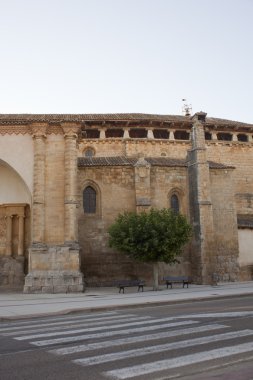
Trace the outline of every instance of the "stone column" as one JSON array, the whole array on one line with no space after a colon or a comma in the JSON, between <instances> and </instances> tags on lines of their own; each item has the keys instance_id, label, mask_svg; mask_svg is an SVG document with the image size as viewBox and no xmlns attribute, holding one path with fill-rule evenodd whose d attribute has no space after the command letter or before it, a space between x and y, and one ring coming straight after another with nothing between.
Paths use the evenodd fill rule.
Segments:
<instances>
[{"instance_id":1,"label":"stone column","mask_svg":"<svg viewBox=\"0 0 253 380\"><path fill-rule=\"evenodd\" d=\"M12 215L8 215L7 217L6 215L7 222L6 239L6 254L7 256L11 256L12 254L12 220L13 216Z\"/></svg>"},{"instance_id":2,"label":"stone column","mask_svg":"<svg viewBox=\"0 0 253 380\"><path fill-rule=\"evenodd\" d=\"M64 207L65 219L64 236L65 244L70 245L76 244L78 240L77 215L77 203L78 205L77 196L77 137L78 127L71 123L64 123L63 127L65 140L65 196Z\"/></svg>"},{"instance_id":3,"label":"stone column","mask_svg":"<svg viewBox=\"0 0 253 380\"><path fill-rule=\"evenodd\" d=\"M124 132L123 138L129 138L129 130L130 129L126 128L125 127Z\"/></svg>"},{"instance_id":4,"label":"stone column","mask_svg":"<svg viewBox=\"0 0 253 380\"><path fill-rule=\"evenodd\" d=\"M106 138L105 133L105 129L100 129L100 139L105 139Z\"/></svg>"},{"instance_id":5,"label":"stone column","mask_svg":"<svg viewBox=\"0 0 253 380\"><path fill-rule=\"evenodd\" d=\"M150 139L154 139L153 129L148 129L147 134L147 138Z\"/></svg>"},{"instance_id":6,"label":"stone column","mask_svg":"<svg viewBox=\"0 0 253 380\"><path fill-rule=\"evenodd\" d=\"M35 245L45 244L45 234L45 143L47 123L34 123L32 127L34 142L34 163L33 186L33 197L32 220L32 244Z\"/></svg>"},{"instance_id":7,"label":"stone column","mask_svg":"<svg viewBox=\"0 0 253 380\"><path fill-rule=\"evenodd\" d=\"M192 245L192 271L194 280L198 283L212 283L213 265L213 260L212 256L215 251L213 217L213 211L211 199L211 189L209 167L206 151L205 143L204 126L206 114L201 111L193 116L193 125L191 133L192 144L192 148L189 152L188 170L189 172L190 212L194 235Z\"/></svg>"},{"instance_id":8,"label":"stone column","mask_svg":"<svg viewBox=\"0 0 253 380\"><path fill-rule=\"evenodd\" d=\"M175 140L174 133L174 131L170 130L169 133L169 140Z\"/></svg>"},{"instance_id":9,"label":"stone column","mask_svg":"<svg viewBox=\"0 0 253 380\"><path fill-rule=\"evenodd\" d=\"M23 256L24 254L24 215L19 215L18 218L19 223L18 230L19 231L18 234L18 256Z\"/></svg>"},{"instance_id":10,"label":"stone column","mask_svg":"<svg viewBox=\"0 0 253 380\"><path fill-rule=\"evenodd\" d=\"M213 140L217 140L217 133L213 132L211 133L212 139Z\"/></svg>"},{"instance_id":11,"label":"stone column","mask_svg":"<svg viewBox=\"0 0 253 380\"><path fill-rule=\"evenodd\" d=\"M232 136L232 141L238 141L238 139L237 134L233 133Z\"/></svg>"}]
</instances>

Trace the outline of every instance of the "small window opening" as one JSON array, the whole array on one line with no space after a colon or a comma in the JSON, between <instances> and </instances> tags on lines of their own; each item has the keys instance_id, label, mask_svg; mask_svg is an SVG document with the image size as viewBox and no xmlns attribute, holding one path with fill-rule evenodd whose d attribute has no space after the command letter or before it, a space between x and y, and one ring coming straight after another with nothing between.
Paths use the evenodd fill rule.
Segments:
<instances>
[{"instance_id":1,"label":"small window opening","mask_svg":"<svg viewBox=\"0 0 253 380\"><path fill-rule=\"evenodd\" d=\"M176 194L173 194L171 197L171 208L174 212L178 214L179 212L179 200Z\"/></svg>"},{"instance_id":2,"label":"small window opening","mask_svg":"<svg viewBox=\"0 0 253 380\"><path fill-rule=\"evenodd\" d=\"M96 139L100 137L100 131L96 129L88 129L84 131L82 131L82 135L84 138L91 139L96 138Z\"/></svg>"},{"instance_id":3,"label":"small window opening","mask_svg":"<svg viewBox=\"0 0 253 380\"><path fill-rule=\"evenodd\" d=\"M124 131L121 129L107 129L105 132L106 139L107 138L122 138L124 134Z\"/></svg>"},{"instance_id":4,"label":"small window opening","mask_svg":"<svg viewBox=\"0 0 253 380\"><path fill-rule=\"evenodd\" d=\"M238 141L243 142L247 142L248 140L248 136L245 134L239 134L237 135Z\"/></svg>"},{"instance_id":5,"label":"small window opening","mask_svg":"<svg viewBox=\"0 0 253 380\"><path fill-rule=\"evenodd\" d=\"M84 155L86 157L93 157L95 154L94 150L91 148L87 148L86 150L85 148Z\"/></svg>"},{"instance_id":6,"label":"small window opening","mask_svg":"<svg viewBox=\"0 0 253 380\"><path fill-rule=\"evenodd\" d=\"M189 136L190 136L189 132L185 131L180 131L178 130L174 132L174 138L177 140L189 140Z\"/></svg>"},{"instance_id":7,"label":"small window opening","mask_svg":"<svg viewBox=\"0 0 253 380\"><path fill-rule=\"evenodd\" d=\"M212 140L212 136L210 132L205 132L205 140Z\"/></svg>"},{"instance_id":8,"label":"small window opening","mask_svg":"<svg viewBox=\"0 0 253 380\"><path fill-rule=\"evenodd\" d=\"M157 139L168 139L169 137L169 132L167 130L159 129L155 129L153 130L154 138Z\"/></svg>"},{"instance_id":9,"label":"small window opening","mask_svg":"<svg viewBox=\"0 0 253 380\"><path fill-rule=\"evenodd\" d=\"M223 141L232 141L232 135L229 133L217 133L217 139Z\"/></svg>"},{"instance_id":10,"label":"small window opening","mask_svg":"<svg viewBox=\"0 0 253 380\"><path fill-rule=\"evenodd\" d=\"M96 213L96 192L91 186L88 186L84 189L83 194L83 203L84 213L92 214Z\"/></svg>"},{"instance_id":11,"label":"small window opening","mask_svg":"<svg viewBox=\"0 0 253 380\"><path fill-rule=\"evenodd\" d=\"M143 127L142 129L138 128L136 129L130 129L129 134L130 138L147 138L147 129L146 131Z\"/></svg>"}]
</instances>

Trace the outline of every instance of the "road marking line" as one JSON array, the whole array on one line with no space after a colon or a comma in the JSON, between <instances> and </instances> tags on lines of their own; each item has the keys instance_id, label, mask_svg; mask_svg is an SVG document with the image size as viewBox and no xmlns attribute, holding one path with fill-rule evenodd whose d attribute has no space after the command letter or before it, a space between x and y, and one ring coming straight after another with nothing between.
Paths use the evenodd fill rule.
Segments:
<instances>
[{"instance_id":1,"label":"road marking line","mask_svg":"<svg viewBox=\"0 0 253 380\"><path fill-rule=\"evenodd\" d=\"M200 322L194 321L181 321L183 322L167 323L159 325L141 327L132 329L124 330L109 331L97 333L66 337L62 338L58 338L46 340L30 342L31 344L39 346L44 346L56 344L60 343L73 342L90 339L102 338L114 336L119 335L129 335L135 333L157 330L161 329L174 327L194 324Z\"/></svg>"},{"instance_id":2,"label":"road marking line","mask_svg":"<svg viewBox=\"0 0 253 380\"><path fill-rule=\"evenodd\" d=\"M50 350L49 352L53 354L60 355L67 355L79 352L83 352L88 351L110 347L120 346L121 345L148 341L155 340L172 337L204 332L214 330L227 328L228 326L217 324L208 325L191 328L177 330L173 330L165 332L147 335L138 336L118 339L111 341L112 340L95 343L89 343L87 344Z\"/></svg>"},{"instance_id":3,"label":"road marking line","mask_svg":"<svg viewBox=\"0 0 253 380\"><path fill-rule=\"evenodd\" d=\"M219 349L216 349L188 355L182 356L172 359L161 360L155 362L142 364L109 371L103 372L103 376L104 375L113 379L121 380L131 378L138 376L150 374L156 372L162 371L185 366L200 363L206 361L228 357L232 355L240 354L248 352L253 351L253 342L233 346L230 346Z\"/></svg>"},{"instance_id":4,"label":"road marking line","mask_svg":"<svg viewBox=\"0 0 253 380\"><path fill-rule=\"evenodd\" d=\"M199 345L215 342L243 337L253 335L253 330L244 330L237 332L231 332L219 334L181 341L158 345L149 347L145 347L137 349L133 349L124 351L90 357L86 358L76 359L72 361L73 363L80 364L84 366L88 366L108 362L124 359L132 357L137 357L144 356L148 354L154 354L166 351Z\"/></svg>"},{"instance_id":5,"label":"road marking line","mask_svg":"<svg viewBox=\"0 0 253 380\"><path fill-rule=\"evenodd\" d=\"M30 335L22 336L15 337L16 340L26 340L46 337L50 337L64 335L76 334L95 331L104 330L107 328L106 324L105 322L104 326L78 329L73 329L65 331L56 332L39 334ZM140 317L128 318L128 321L134 321L129 323L117 324L113 326L109 326L111 330L112 329L117 329L119 328L135 326L135 325L152 324L162 322L170 321L175 319L174 317L170 317L157 319L150 319L150 317L143 316L145 317Z\"/></svg>"}]
</instances>

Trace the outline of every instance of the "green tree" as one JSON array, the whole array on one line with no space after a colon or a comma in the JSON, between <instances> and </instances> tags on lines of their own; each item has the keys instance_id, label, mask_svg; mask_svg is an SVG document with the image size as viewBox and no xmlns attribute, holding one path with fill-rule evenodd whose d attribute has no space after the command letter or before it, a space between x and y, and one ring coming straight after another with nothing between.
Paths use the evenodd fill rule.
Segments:
<instances>
[{"instance_id":1,"label":"green tree","mask_svg":"<svg viewBox=\"0 0 253 380\"><path fill-rule=\"evenodd\" d=\"M138 214L133 212L127 212L118 215L117 219L109 228L109 246L115 248L119 251L126 254L130 257L139 261L153 263L153 268L154 291L158 289L158 263L163 262L169 264L179 262L177 258L180 254L184 245L188 242L191 236L191 227L184 216L173 211L165 208L160 210L152 209L146 212L142 212Z\"/></svg>"}]
</instances>

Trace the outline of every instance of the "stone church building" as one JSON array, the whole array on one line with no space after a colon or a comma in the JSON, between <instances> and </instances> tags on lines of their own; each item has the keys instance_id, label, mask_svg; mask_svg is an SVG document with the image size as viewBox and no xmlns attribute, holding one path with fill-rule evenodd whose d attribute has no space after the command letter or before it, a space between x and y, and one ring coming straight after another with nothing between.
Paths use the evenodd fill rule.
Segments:
<instances>
[{"instance_id":1,"label":"stone church building","mask_svg":"<svg viewBox=\"0 0 253 380\"><path fill-rule=\"evenodd\" d=\"M120 212L146 210L151 207L158 208L171 207L185 215L193 227L192 241L185 247L180 264L170 266L160 263L160 275L190 275L197 284L208 284L217 278L221 281L253 280L253 125L239 122L207 117L203 111L191 116L156 115L142 114L68 114L36 115L30 114L10 115L0 114L0 288L23 287L25 292L82 292L86 286L110 286L115 280L140 278L151 284L152 270L150 265L136 262L108 247L108 228Z\"/></svg>"}]
</instances>

